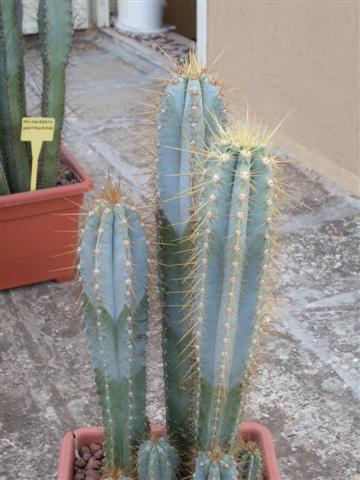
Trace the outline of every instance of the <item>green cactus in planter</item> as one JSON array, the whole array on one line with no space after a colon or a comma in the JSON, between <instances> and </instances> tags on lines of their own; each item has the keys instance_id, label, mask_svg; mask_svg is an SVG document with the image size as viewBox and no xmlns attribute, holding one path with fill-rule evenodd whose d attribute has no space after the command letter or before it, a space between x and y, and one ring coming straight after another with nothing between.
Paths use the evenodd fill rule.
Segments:
<instances>
[{"instance_id":1,"label":"green cactus in planter","mask_svg":"<svg viewBox=\"0 0 360 480\"><path fill-rule=\"evenodd\" d=\"M25 79L22 40L22 0L0 0L0 148L1 152L0 181L0 195L30 190L30 179L31 157L29 145L20 140L22 118L27 116L26 110ZM65 71L70 49L72 33L71 0L40 0L38 18L40 44L43 64L42 116L55 117L55 125L54 140L50 142L44 142L40 159L38 188L51 187L55 185L64 112L64 91Z\"/></svg>"},{"instance_id":2,"label":"green cactus in planter","mask_svg":"<svg viewBox=\"0 0 360 480\"><path fill-rule=\"evenodd\" d=\"M202 127L194 145L184 136L193 112L200 113L196 123L206 124L203 108L186 110L194 99L203 100L201 80L179 78L178 82L166 88L160 105L157 180L159 205L157 231L147 235L143 217L126 200L119 190L110 185L89 213L81 240L79 267L84 288L85 321L104 421L106 457L109 479L174 480L190 474L195 480L259 480L263 477L261 451L252 444L238 445L238 429L242 419L245 392L254 357L254 348L267 309L266 290L272 253L276 190L276 163L269 146L270 135L263 128L235 123L225 125L222 105L210 115L212 137L207 137ZM150 315L159 316L158 294L161 290L164 306L163 310L167 421L169 437L177 447L178 454L164 436L152 434L148 440L142 441L147 432L145 410L147 333ZM156 252L160 257L160 281L156 265Z\"/></svg>"},{"instance_id":3,"label":"green cactus in planter","mask_svg":"<svg viewBox=\"0 0 360 480\"><path fill-rule=\"evenodd\" d=\"M184 379L191 365L186 350L187 325L183 320L188 314L189 295L187 278L189 273L186 265L191 255L191 245L185 240L191 230L192 196L188 194L195 185L198 157L197 152L204 150L209 143L212 135L226 122L224 106L220 89L206 69L197 64L195 53L191 52L184 64L178 67L173 78L164 88L160 100L157 124L158 131L156 172L160 213L159 217L160 227L160 273L163 287L165 344L164 349L165 376L169 432L183 448L191 437L191 426L188 421L190 408L189 397L183 386Z\"/></svg>"},{"instance_id":4,"label":"green cactus in planter","mask_svg":"<svg viewBox=\"0 0 360 480\"><path fill-rule=\"evenodd\" d=\"M39 4L38 17L40 48L43 64L43 85L41 111L43 117L52 117L56 118L53 142L44 142L41 155L41 169L38 183L41 188L54 186L56 178L64 114L65 96L65 68L67 64L70 50L72 35L72 15L71 6L72 0L63 0L59 1L49 0L40 0Z\"/></svg>"},{"instance_id":5,"label":"green cactus in planter","mask_svg":"<svg viewBox=\"0 0 360 480\"><path fill-rule=\"evenodd\" d=\"M8 183L4 166L2 156L1 149L0 152L0 195L6 195L10 193L10 189Z\"/></svg>"},{"instance_id":6,"label":"green cactus in planter","mask_svg":"<svg viewBox=\"0 0 360 480\"><path fill-rule=\"evenodd\" d=\"M0 147L2 152L1 169L3 173L2 177L5 177L1 183L1 194L6 194L10 191L15 192L26 191L30 185L30 158L25 144L20 139L22 118L26 115L26 105L24 81L24 70L22 40L22 4L21 0L0 0Z\"/></svg>"}]
</instances>

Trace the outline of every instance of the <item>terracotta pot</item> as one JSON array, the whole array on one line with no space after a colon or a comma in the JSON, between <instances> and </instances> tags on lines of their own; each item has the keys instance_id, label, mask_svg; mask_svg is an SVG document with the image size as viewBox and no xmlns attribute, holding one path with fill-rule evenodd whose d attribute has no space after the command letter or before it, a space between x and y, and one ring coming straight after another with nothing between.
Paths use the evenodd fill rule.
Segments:
<instances>
[{"instance_id":1,"label":"terracotta pot","mask_svg":"<svg viewBox=\"0 0 360 480\"><path fill-rule=\"evenodd\" d=\"M75 159L65 148L61 147L61 160L78 176L79 182L74 184L43 189L32 192L16 193L0 197L0 290L50 280L64 281L74 278L74 266L77 241L78 219L79 209L83 202L84 193L92 189L92 180L84 171Z\"/></svg>"},{"instance_id":2,"label":"terracotta pot","mask_svg":"<svg viewBox=\"0 0 360 480\"><path fill-rule=\"evenodd\" d=\"M75 459L75 448L79 448L83 446L88 446L91 442L102 443L104 439L102 426L94 428L82 428L78 429L73 432L68 432L63 438L61 444L58 473L57 480L73 480L73 476ZM258 444L262 452L264 461L265 471L265 480L280 480L280 476L274 447L271 434L267 428L257 423L245 423L240 425L239 434L239 439L252 440ZM150 429L154 435L161 436L165 435L165 429L160 426L154 426Z\"/></svg>"}]
</instances>

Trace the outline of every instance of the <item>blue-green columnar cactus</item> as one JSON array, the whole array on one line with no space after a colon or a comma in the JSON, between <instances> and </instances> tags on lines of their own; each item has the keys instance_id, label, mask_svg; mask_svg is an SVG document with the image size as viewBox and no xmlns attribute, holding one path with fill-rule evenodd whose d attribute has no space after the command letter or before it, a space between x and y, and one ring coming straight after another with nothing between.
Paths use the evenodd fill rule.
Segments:
<instances>
[{"instance_id":1,"label":"blue-green columnar cactus","mask_svg":"<svg viewBox=\"0 0 360 480\"><path fill-rule=\"evenodd\" d=\"M105 443L108 472L119 472L115 478L122 478L135 467L132 456L134 446L142 439L146 431L145 406L146 388L145 353L148 318L147 277L148 273L147 246L142 225L137 211L126 203L117 189L109 186L102 199L90 210L83 233L79 249L80 262L79 267L84 294L84 315L89 347L95 372L96 384L101 404L105 434Z\"/></svg>"},{"instance_id":2,"label":"blue-green columnar cactus","mask_svg":"<svg viewBox=\"0 0 360 480\"><path fill-rule=\"evenodd\" d=\"M179 465L179 459L175 450L167 441L164 437L159 437L154 436L149 440L143 442L138 451L138 472L139 480L175 480Z\"/></svg>"},{"instance_id":3,"label":"blue-green columnar cactus","mask_svg":"<svg viewBox=\"0 0 360 480\"><path fill-rule=\"evenodd\" d=\"M249 363L255 332L259 328L264 306L264 286L270 258L271 237L270 233L274 208L274 162L266 145L267 138L266 133L235 125L223 131L210 148L202 168L203 174L195 199L197 211L197 227L191 236L195 251L191 266L193 270L193 301L192 316L193 324L188 341L193 354L197 380L193 392L192 406L197 433L196 441L200 449L234 453L237 449L237 433L242 414L243 389L247 379ZM226 478L221 476L203 477L211 479Z\"/></svg>"},{"instance_id":4,"label":"blue-green columnar cactus","mask_svg":"<svg viewBox=\"0 0 360 480\"><path fill-rule=\"evenodd\" d=\"M158 118L157 183L160 211L160 240L161 278L163 287L165 346L164 358L165 362L168 428L178 443L184 445L190 429L189 418L190 405L188 392L184 386L185 377L191 366L190 360L187 356L185 337L189 328L188 315L189 294L187 280L188 270L184 265L189 261L191 251L189 243L182 240L189 234L192 214L192 198L189 193L196 182L195 170L198 155L194 152L202 151L209 143L211 135L217 132L218 126L225 123L225 111L219 88L208 73L197 64L194 54L190 54L188 59L183 66L178 68L174 78L166 85L161 96Z\"/></svg>"},{"instance_id":5,"label":"blue-green columnar cactus","mask_svg":"<svg viewBox=\"0 0 360 480\"><path fill-rule=\"evenodd\" d=\"M39 187L50 187L55 184L61 139L61 132L63 123L65 99L65 68L68 61L72 36L72 17L71 8L72 0L63 0L59 1L49 0L39 0L38 18L40 47L43 65L43 86L41 111L43 117L55 117L55 126L53 142L44 142L41 155L41 167L39 179Z\"/></svg>"},{"instance_id":6,"label":"blue-green columnar cactus","mask_svg":"<svg viewBox=\"0 0 360 480\"><path fill-rule=\"evenodd\" d=\"M28 190L30 186L30 162L29 151L25 144L20 140L22 118L26 115L26 106L24 82L24 71L22 41L22 4L21 0L0 0L0 132L1 164L0 195L6 194L10 192L19 192Z\"/></svg>"}]
</instances>

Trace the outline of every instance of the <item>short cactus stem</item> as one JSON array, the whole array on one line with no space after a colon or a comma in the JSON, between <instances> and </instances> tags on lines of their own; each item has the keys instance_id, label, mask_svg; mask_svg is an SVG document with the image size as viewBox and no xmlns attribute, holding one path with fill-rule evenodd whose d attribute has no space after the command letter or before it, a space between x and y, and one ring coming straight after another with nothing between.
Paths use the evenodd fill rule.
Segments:
<instances>
[{"instance_id":1,"label":"short cactus stem","mask_svg":"<svg viewBox=\"0 0 360 480\"><path fill-rule=\"evenodd\" d=\"M150 440L143 442L140 447L138 453L138 472L139 480L175 480L179 466L179 459L175 450L163 436L157 436L158 432L153 431Z\"/></svg>"},{"instance_id":2,"label":"short cactus stem","mask_svg":"<svg viewBox=\"0 0 360 480\"><path fill-rule=\"evenodd\" d=\"M259 449L256 445L247 445L240 453L239 468L240 478L246 480L261 480L263 477L262 473L263 468L262 463L262 457L261 453Z\"/></svg>"},{"instance_id":3,"label":"short cactus stem","mask_svg":"<svg viewBox=\"0 0 360 480\"><path fill-rule=\"evenodd\" d=\"M193 478L196 480L241 480L238 474L238 470L236 460L228 454L221 454L220 452L215 455L206 453L200 453L196 459L195 472Z\"/></svg>"},{"instance_id":4,"label":"short cactus stem","mask_svg":"<svg viewBox=\"0 0 360 480\"><path fill-rule=\"evenodd\" d=\"M105 192L104 197L90 210L80 244L80 271L84 292L84 317L89 346L95 372L96 385L100 400L103 417L107 465L108 471L127 470L132 466L132 449L146 429L145 408L146 377L145 372L145 353L148 318L147 313L147 289L146 285L148 269L147 256L147 248L143 229L137 212L123 201L119 192L117 200Z\"/></svg>"}]
</instances>

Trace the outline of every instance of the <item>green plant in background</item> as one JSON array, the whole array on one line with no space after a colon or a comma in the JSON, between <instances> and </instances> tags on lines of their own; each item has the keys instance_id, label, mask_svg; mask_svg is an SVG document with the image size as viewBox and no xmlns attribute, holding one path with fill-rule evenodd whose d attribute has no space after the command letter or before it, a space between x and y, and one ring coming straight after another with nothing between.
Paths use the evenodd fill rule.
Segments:
<instances>
[{"instance_id":1,"label":"green plant in background","mask_svg":"<svg viewBox=\"0 0 360 480\"><path fill-rule=\"evenodd\" d=\"M4 194L28 191L30 187L30 178L31 158L29 146L20 140L22 118L27 116L26 110L25 79L22 40L22 0L0 0L0 140L1 158L0 179L0 195ZM40 160L40 172L38 186L42 188L54 186L56 177L58 162L64 111L65 71L70 49L72 33L71 0L54 1L50 0L40 0L38 19L40 44L43 64L42 116L55 117L55 129L53 142L45 142Z\"/></svg>"},{"instance_id":2,"label":"green plant in background","mask_svg":"<svg viewBox=\"0 0 360 480\"><path fill-rule=\"evenodd\" d=\"M65 68L69 58L72 36L72 23L71 0L56 1L52 0L40 0L39 4L38 17L40 48L43 65L43 85L41 109L42 116L56 118L53 142L45 142L41 152L39 185L41 188L54 186L57 172L65 103Z\"/></svg>"},{"instance_id":3,"label":"green plant in background","mask_svg":"<svg viewBox=\"0 0 360 480\"><path fill-rule=\"evenodd\" d=\"M175 75L165 87L161 95L157 126L158 132L158 143L156 172L160 214L160 272L163 288L165 344L164 349L165 378L167 401L168 423L169 432L183 448L189 444L191 426L189 422L189 397L183 386L183 382L191 367L186 348L187 323L182 320L188 316L189 292L188 271L187 264L192 255L191 245L185 240L191 229L191 220L193 209L191 190L195 188L198 157L198 152L204 150L209 143L212 135L217 132L218 126L226 124L225 112L220 89L206 69L198 64L194 53L190 52L186 62L177 69Z\"/></svg>"},{"instance_id":4,"label":"green plant in background","mask_svg":"<svg viewBox=\"0 0 360 480\"><path fill-rule=\"evenodd\" d=\"M10 193L10 192L7 180L6 175L4 168L1 150L0 151L0 195L6 195Z\"/></svg>"},{"instance_id":5,"label":"green plant in background","mask_svg":"<svg viewBox=\"0 0 360 480\"><path fill-rule=\"evenodd\" d=\"M28 150L24 143L20 141L21 125L22 119L26 114L26 101L25 97L23 51L22 46L22 4L20 0L0 0L0 132L1 166L2 174L0 180L0 193L18 192L28 190L30 186L30 159Z\"/></svg>"}]
</instances>

